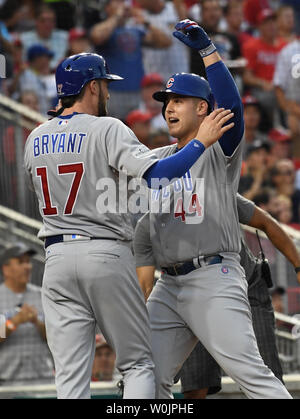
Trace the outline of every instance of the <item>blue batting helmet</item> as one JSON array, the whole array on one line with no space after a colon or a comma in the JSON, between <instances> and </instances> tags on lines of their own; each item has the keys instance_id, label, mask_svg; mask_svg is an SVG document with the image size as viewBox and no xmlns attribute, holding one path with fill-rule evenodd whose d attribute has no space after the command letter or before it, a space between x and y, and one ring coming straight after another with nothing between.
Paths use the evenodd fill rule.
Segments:
<instances>
[{"instance_id":1,"label":"blue batting helmet","mask_svg":"<svg viewBox=\"0 0 300 419\"><path fill-rule=\"evenodd\" d=\"M153 98L158 101L162 102L165 104L169 93L172 93L184 96L195 97L200 98L204 100L208 103L209 108L209 112L213 111L215 102L214 97L208 82L202 77L198 75L190 73L177 73L170 77L166 84L166 90L156 92L153 94ZM163 108L163 113L164 115L165 106Z\"/></svg>"},{"instance_id":2,"label":"blue batting helmet","mask_svg":"<svg viewBox=\"0 0 300 419\"><path fill-rule=\"evenodd\" d=\"M105 79L113 81L122 80L124 79L117 75L109 74L109 72L105 61L103 57L97 54L91 53L83 53L75 55L66 58L57 68L56 73L56 79L57 93L59 98L76 95L79 94L86 83L92 80L99 79Z\"/></svg>"}]
</instances>

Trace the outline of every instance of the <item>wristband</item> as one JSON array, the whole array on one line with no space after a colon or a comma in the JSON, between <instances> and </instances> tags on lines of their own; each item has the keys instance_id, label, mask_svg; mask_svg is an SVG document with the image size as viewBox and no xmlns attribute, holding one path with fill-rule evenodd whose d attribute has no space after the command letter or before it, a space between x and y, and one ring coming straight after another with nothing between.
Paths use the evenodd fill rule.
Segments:
<instances>
[{"instance_id":1,"label":"wristband","mask_svg":"<svg viewBox=\"0 0 300 419\"><path fill-rule=\"evenodd\" d=\"M300 273L300 266L296 267L295 268L296 275L299 271Z\"/></svg>"},{"instance_id":2,"label":"wristband","mask_svg":"<svg viewBox=\"0 0 300 419\"><path fill-rule=\"evenodd\" d=\"M5 323L7 328L8 329L13 332L14 331L17 329L16 325L10 320L9 319L5 321L7 322Z\"/></svg>"},{"instance_id":3,"label":"wristband","mask_svg":"<svg viewBox=\"0 0 300 419\"><path fill-rule=\"evenodd\" d=\"M212 43L207 47L198 51L201 57L203 58L208 56L215 52L217 49L213 43Z\"/></svg>"}]
</instances>

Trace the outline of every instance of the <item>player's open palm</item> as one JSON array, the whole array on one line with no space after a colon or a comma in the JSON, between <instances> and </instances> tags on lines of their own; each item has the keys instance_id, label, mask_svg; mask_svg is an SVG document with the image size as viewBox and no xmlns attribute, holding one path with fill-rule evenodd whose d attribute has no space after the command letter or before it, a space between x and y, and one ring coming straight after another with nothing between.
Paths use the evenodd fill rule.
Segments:
<instances>
[{"instance_id":1,"label":"player's open palm","mask_svg":"<svg viewBox=\"0 0 300 419\"><path fill-rule=\"evenodd\" d=\"M224 133L231 129L235 124L232 122L226 125L225 124L235 115L229 109L220 108L215 110L205 117L200 126L197 134L196 138L203 143L205 147L208 147L220 139Z\"/></svg>"}]
</instances>

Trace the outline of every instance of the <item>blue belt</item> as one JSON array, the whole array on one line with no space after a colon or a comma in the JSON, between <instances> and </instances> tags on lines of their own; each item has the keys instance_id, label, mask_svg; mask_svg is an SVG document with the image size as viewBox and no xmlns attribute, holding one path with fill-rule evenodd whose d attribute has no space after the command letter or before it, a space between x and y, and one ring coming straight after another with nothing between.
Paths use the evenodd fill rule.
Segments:
<instances>
[{"instance_id":1,"label":"blue belt","mask_svg":"<svg viewBox=\"0 0 300 419\"><path fill-rule=\"evenodd\" d=\"M179 263L169 267L162 268L163 273L165 273L172 276L185 275L189 273L194 270L198 269L205 266L222 263L222 261L223 257L219 255L212 255L199 259L197 264L200 266L195 266L193 260L187 261L188 262Z\"/></svg>"},{"instance_id":2,"label":"blue belt","mask_svg":"<svg viewBox=\"0 0 300 419\"><path fill-rule=\"evenodd\" d=\"M64 235L60 235L50 236L45 239L45 248L53 244L57 244L57 243L74 241L87 240L119 240L116 238L100 237L96 237L82 236L74 234L75 235L67 235L71 237L69 238L71 239L67 240L64 238Z\"/></svg>"}]
</instances>

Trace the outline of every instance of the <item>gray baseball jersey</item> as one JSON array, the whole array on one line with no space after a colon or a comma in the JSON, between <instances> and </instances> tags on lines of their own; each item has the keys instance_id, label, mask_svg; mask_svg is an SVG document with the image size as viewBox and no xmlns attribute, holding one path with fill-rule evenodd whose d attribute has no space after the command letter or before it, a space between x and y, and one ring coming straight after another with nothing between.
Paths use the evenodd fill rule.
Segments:
<instances>
[{"instance_id":1,"label":"gray baseball jersey","mask_svg":"<svg viewBox=\"0 0 300 419\"><path fill-rule=\"evenodd\" d=\"M128 176L142 177L145 171L157 160L153 153L140 143L129 128L114 118L93 116L75 113L67 117L58 117L36 128L28 138L25 150L25 165L38 198L44 226L39 233L40 238L59 235L59 241L46 247L46 263L43 281L42 294L48 343L55 362L57 398L90 398L90 384L95 345L95 326L98 325L106 339L116 352L116 365L124 379L124 398L153 398L155 389L150 339L150 325L142 293L137 280L132 252L130 246L133 233L129 214L119 212L119 187L121 174L127 172ZM60 242L62 234L64 241Z\"/></svg>"},{"instance_id":2,"label":"gray baseball jersey","mask_svg":"<svg viewBox=\"0 0 300 419\"><path fill-rule=\"evenodd\" d=\"M200 256L225 252L240 253L240 239L236 198L240 173L241 155L243 144L243 140L230 158L225 156L218 142L209 147L183 178L168 186L163 187L159 195L157 191L152 192L150 216L150 229L151 239L157 255L159 265L166 266L191 259ZM156 155L161 158L173 154L176 150L176 144L155 150ZM160 201L162 211L156 212ZM170 211L165 210L170 202ZM206 240L209 235L210 240Z\"/></svg>"},{"instance_id":3,"label":"gray baseball jersey","mask_svg":"<svg viewBox=\"0 0 300 419\"><path fill-rule=\"evenodd\" d=\"M258 349L252 323L251 312L247 295L247 285L243 271L238 263L238 259L233 257L231 253L223 253L224 257L222 263L208 266L204 266L185 275L173 276L165 274L157 282L147 302L152 332L152 348L154 359L158 398L172 398L171 390L174 377L190 354L199 340L227 374L237 382L248 398L287 398L291 397L281 382L264 363ZM145 214L137 224L134 245L137 266L155 265L158 260L161 267L165 265L163 246L151 235L151 215ZM247 224L252 217L254 210L254 205L240 196L237 197L240 221ZM179 233L176 240L181 241L184 237ZM237 238L240 242L240 232Z\"/></svg>"},{"instance_id":4,"label":"gray baseball jersey","mask_svg":"<svg viewBox=\"0 0 300 419\"><path fill-rule=\"evenodd\" d=\"M159 268L166 265L158 265L157 260L162 252L162 249L158 249L151 240L150 235L150 224L149 213L146 213L138 222L135 230L134 241L134 249L136 264L137 267L146 266L151 266L155 265ZM242 224L248 225L255 211L255 204L251 201L238 194L237 195L237 206L239 222ZM242 239L240 255L241 259L240 262L244 269L247 281L250 279L256 265L255 258Z\"/></svg>"},{"instance_id":5,"label":"gray baseball jersey","mask_svg":"<svg viewBox=\"0 0 300 419\"><path fill-rule=\"evenodd\" d=\"M69 118L54 118L35 129L27 139L25 151L25 167L29 173L39 201L40 210L44 223L44 227L39 234L39 238L60 234L77 234L96 237L117 238L124 240L131 240L133 233L129 214L119 212L119 192L115 187L118 182L118 172L126 172L128 176L142 177L146 170L157 160L153 153L138 141L133 132L120 121L109 117L97 117L85 114L76 114ZM107 196L106 209L105 213L99 208L99 196L104 188L102 179L107 179L106 183L112 187ZM114 200L114 189L116 191Z\"/></svg>"}]
</instances>

